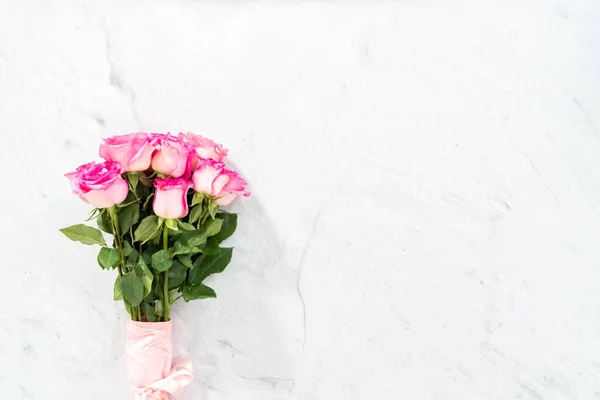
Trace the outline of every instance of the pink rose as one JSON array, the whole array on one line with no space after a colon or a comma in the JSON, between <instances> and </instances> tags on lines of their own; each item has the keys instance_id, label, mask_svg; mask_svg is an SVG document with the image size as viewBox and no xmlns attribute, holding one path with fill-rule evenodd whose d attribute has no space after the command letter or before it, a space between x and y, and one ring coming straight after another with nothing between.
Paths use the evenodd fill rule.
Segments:
<instances>
[{"instance_id":1,"label":"pink rose","mask_svg":"<svg viewBox=\"0 0 600 400\"><path fill-rule=\"evenodd\" d=\"M228 179L223 173L225 167L224 163L215 161L210 159L200 159L199 164L192 176L193 185L195 191L212 196L220 192L223 187L228 180Z\"/></svg>"},{"instance_id":2,"label":"pink rose","mask_svg":"<svg viewBox=\"0 0 600 400\"><path fill-rule=\"evenodd\" d=\"M176 179L170 178L158 178L154 180L155 192L153 204L153 210L157 216L170 219L181 218L188 214L188 205L186 196L191 184L189 181L181 178Z\"/></svg>"},{"instance_id":3,"label":"pink rose","mask_svg":"<svg viewBox=\"0 0 600 400\"><path fill-rule=\"evenodd\" d=\"M200 158L211 159L220 162L228 153L228 149L224 148L222 145L202 136L189 133L180 133L179 136L184 141L188 143L195 149L196 155Z\"/></svg>"},{"instance_id":4,"label":"pink rose","mask_svg":"<svg viewBox=\"0 0 600 400\"><path fill-rule=\"evenodd\" d=\"M107 161L99 164L93 162L80 166L76 170L65 175L70 181L73 192L85 201L91 204L97 208L107 208L123 201L127 197L128 191L128 184L121 176L123 169L119 163L111 161Z\"/></svg>"},{"instance_id":5,"label":"pink rose","mask_svg":"<svg viewBox=\"0 0 600 400\"><path fill-rule=\"evenodd\" d=\"M238 196L242 196L246 197L250 196L250 192L245 190L247 183L237 172L225 169L221 176L226 176L229 178L219 193L215 195L215 203L220 206L225 206L229 204Z\"/></svg>"},{"instance_id":6,"label":"pink rose","mask_svg":"<svg viewBox=\"0 0 600 400\"><path fill-rule=\"evenodd\" d=\"M248 196L251 194L245 191L246 182L235 172L227 169L222 162L218 162L208 159L200 159L198 167L192 177L193 185L195 191L209 195L213 197L218 205L227 205L238 195Z\"/></svg>"},{"instance_id":7,"label":"pink rose","mask_svg":"<svg viewBox=\"0 0 600 400\"><path fill-rule=\"evenodd\" d=\"M100 145L100 156L106 160L118 162L122 165L125 171L142 171L147 170L150 166L154 148L150 143L148 135L144 133L132 133L132 134L116 136L103 139L105 143Z\"/></svg>"},{"instance_id":8,"label":"pink rose","mask_svg":"<svg viewBox=\"0 0 600 400\"><path fill-rule=\"evenodd\" d=\"M170 176L174 178L178 178L189 172L191 165L190 155L192 154L193 150L190 145L184 142L180 138L167 134L152 134L152 143L157 149L152 159L151 166L157 172Z\"/></svg>"}]
</instances>

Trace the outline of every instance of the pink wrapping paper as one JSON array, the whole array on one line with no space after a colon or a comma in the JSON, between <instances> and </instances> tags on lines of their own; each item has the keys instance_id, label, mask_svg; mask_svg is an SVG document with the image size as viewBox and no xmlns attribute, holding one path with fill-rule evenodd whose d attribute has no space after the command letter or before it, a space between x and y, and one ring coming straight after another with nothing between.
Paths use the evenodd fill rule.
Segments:
<instances>
[{"instance_id":1,"label":"pink wrapping paper","mask_svg":"<svg viewBox=\"0 0 600 400\"><path fill-rule=\"evenodd\" d=\"M126 348L127 362L132 388L132 400L170 400L169 394L176 397L182 393L183 387L193 381L191 360L181 360L172 366L172 326L171 321L165 322L141 322L129 320L127 327L127 339Z\"/></svg>"}]
</instances>

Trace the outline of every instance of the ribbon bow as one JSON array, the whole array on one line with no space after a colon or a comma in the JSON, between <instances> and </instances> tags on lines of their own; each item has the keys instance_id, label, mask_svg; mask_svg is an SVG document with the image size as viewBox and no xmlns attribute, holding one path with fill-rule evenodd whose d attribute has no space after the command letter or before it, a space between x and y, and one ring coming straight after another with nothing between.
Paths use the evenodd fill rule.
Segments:
<instances>
[{"instance_id":1,"label":"ribbon bow","mask_svg":"<svg viewBox=\"0 0 600 400\"><path fill-rule=\"evenodd\" d=\"M150 384L144 387L132 387L132 389L136 399L143 400L168 400L168 393L175 397L179 396L182 392L184 387L192 382L193 378L193 368L191 360L181 360L174 365L166 377Z\"/></svg>"}]
</instances>

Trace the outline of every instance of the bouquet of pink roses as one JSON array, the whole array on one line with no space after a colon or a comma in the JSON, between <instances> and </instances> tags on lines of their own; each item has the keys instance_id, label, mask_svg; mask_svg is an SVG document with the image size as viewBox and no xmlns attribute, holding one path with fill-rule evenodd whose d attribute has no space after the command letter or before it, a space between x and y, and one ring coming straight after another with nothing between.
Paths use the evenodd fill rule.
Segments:
<instances>
[{"instance_id":1,"label":"bouquet of pink roses","mask_svg":"<svg viewBox=\"0 0 600 400\"><path fill-rule=\"evenodd\" d=\"M132 319L128 322L127 356L134 399L167 399L169 395L177 395L192 379L191 363L184 360L172 366L170 309L173 303L182 297L185 301L216 297L214 290L202 283L206 277L224 270L231 260L232 248L220 247L221 242L233 234L237 225L237 215L220 209L238 197L251 195L245 189L246 183L236 172L226 168L222 158L227 157L227 149L209 139L191 134L180 135L135 133L104 139L99 155L106 161L99 163L92 162L81 166L66 175L75 194L95 207L88 220L95 219L100 230L82 223L61 230L69 239L89 245L99 245L98 263L102 269L116 269L118 273L114 286L114 300L122 300ZM101 231L112 235L112 245L107 244Z\"/></svg>"}]
</instances>

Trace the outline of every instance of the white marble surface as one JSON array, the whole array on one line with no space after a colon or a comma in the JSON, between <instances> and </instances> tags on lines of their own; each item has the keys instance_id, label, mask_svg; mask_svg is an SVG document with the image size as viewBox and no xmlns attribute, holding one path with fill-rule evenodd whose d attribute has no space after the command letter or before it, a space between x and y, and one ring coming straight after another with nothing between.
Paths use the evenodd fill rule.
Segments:
<instances>
[{"instance_id":1,"label":"white marble surface","mask_svg":"<svg viewBox=\"0 0 600 400\"><path fill-rule=\"evenodd\" d=\"M226 273L209 278L220 298L175 306L174 316L178 354L190 353L198 374L183 400L358 399L462 400L479 399L600 399L600 4L595 0L331 2L71 1L16 0L0 2L0 163L5 176L0 204L2 223L0 342L0 399L127 400L127 381L123 354L125 311L111 300L114 275L96 267L95 250L66 241L57 229L84 219L88 208L71 195L63 173L95 157L100 137L133 131L196 131L227 144L232 160L248 179L254 196L232 207L241 214L234 259Z\"/></svg>"}]
</instances>

